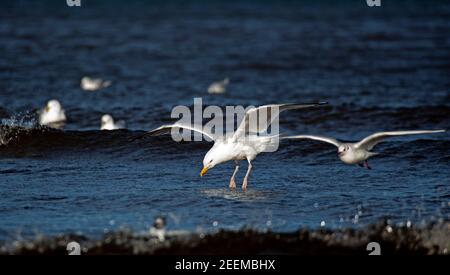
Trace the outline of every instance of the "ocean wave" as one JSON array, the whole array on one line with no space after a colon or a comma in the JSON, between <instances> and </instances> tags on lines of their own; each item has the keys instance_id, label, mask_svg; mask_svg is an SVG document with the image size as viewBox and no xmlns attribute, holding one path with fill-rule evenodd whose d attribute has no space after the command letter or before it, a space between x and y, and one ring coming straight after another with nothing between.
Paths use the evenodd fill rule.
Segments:
<instances>
[{"instance_id":1,"label":"ocean wave","mask_svg":"<svg viewBox=\"0 0 450 275\"><path fill-rule=\"evenodd\" d=\"M61 152L61 151L82 153L89 152L121 151L123 152L142 151L146 153L155 153L164 152L168 154L189 155L192 150L207 151L213 143L204 141L199 142L195 141L191 142L187 141L177 142L173 141L170 135L155 137L145 135L146 131L135 131L127 130L105 131L96 130L86 131L69 131L53 129L43 126L37 126L32 128L28 128L21 126L8 126L2 125L0 128L0 154L7 155L18 153L27 155L39 152ZM390 151L400 150L405 152L412 151L408 148L415 148L414 152L418 154L425 151L450 152L450 140L446 139L442 140L437 136L429 137L421 137L406 141L389 140L382 143L383 150ZM279 150L286 154L281 157L289 157L289 153L302 155L319 154L330 151L335 151L334 147L324 143L307 140L283 140Z\"/></svg>"},{"instance_id":2,"label":"ocean wave","mask_svg":"<svg viewBox=\"0 0 450 275\"><path fill-rule=\"evenodd\" d=\"M207 254L226 254L230 255L243 254L251 254L316 255L367 255L367 244L371 241L376 240L383 244L382 255L447 255L450 242L449 236L450 226L449 221L443 221L432 223L424 227L406 224L393 224L387 219L357 230L351 229L330 230L326 229L309 229L301 228L294 232L263 232L248 228L244 228L237 231L225 230L203 233L180 231L161 231L165 238L162 240L150 232L135 232L129 229L122 229L105 234L99 239L91 238L78 234L66 234L55 237L48 237L40 235L31 240L20 240L13 242L8 242L1 245L0 254L38 254L67 255L67 244L75 240L82 246L82 254L95 255L101 254L154 255L177 255L181 253L190 255Z\"/></svg>"},{"instance_id":3,"label":"ocean wave","mask_svg":"<svg viewBox=\"0 0 450 275\"><path fill-rule=\"evenodd\" d=\"M41 152L64 151L68 152L103 151L113 150L126 153L137 151L142 151L148 154L166 152L183 156L191 150L207 150L212 145L207 142L185 142L177 143L172 140L170 136L152 137L144 135L146 131L138 129L111 131L76 129L77 121L82 120L92 121L84 116L88 111L79 109L69 120L69 130L59 130L37 125L35 112L27 112L18 114L2 119L0 127L0 154L27 156ZM381 107L363 107L351 104L345 104L338 106L328 106L299 111L295 111L283 113L280 118L280 129L283 134L298 134L302 133L328 135L346 141L354 141L378 131L424 129L450 129L450 106L443 105L433 106L389 108ZM417 136L411 141L408 137L407 142L397 142L396 139L384 142L382 146L388 150L391 145L397 150L411 151L406 147L412 146L416 148L433 151L450 152L450 139L447 133L427 136ZM335 149L326 144L309 141L284 141L282 148L286 153L295 152L303 154L320 154L326 148ZM139 118L141 129L148 129L170 121L162 121L161 118L168 117L168 110L159 107L158 111ZM133 111L141 112L139 108Z\"/></svg>"}]
</instances>

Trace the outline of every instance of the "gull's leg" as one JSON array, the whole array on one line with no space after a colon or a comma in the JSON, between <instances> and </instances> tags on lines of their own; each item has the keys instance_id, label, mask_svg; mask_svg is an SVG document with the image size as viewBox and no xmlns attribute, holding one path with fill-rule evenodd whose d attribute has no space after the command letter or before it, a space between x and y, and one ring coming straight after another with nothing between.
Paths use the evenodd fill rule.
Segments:
<instances>
[{"instance_id":1,"label":"gull's leg","mask_svg":"<svg viewBox=\"0 0 450 275\"><path fill-rule=\"evenodd\" d=\"M242 185L242 190L244 190L244 192L247 188L248 177L251 171L252 167L252 165L249 159L247 159L248 161L248 169L244 178Z\"/></svg>"},{"instance_id":2,"label":"gull's leg","mask_svg":"<svg viewBox=\"0 0 450 275\"><path fill-rule=\"evenodd\" d=\"M367 160L365 160L364 163L364 167L370 170L372 169L369 165Z\"/></svg>"},{"instance_id":3,"label":"gull's leg","mask_svg":"<svg viewBox=\"0 0 450 275\"><path fill-rule=\"evenodd\" d=\"M238 171L239 167L238 163L239 162L235 161L235 169L230 180L229 188L231 189L235 189L236 185L235 180L235 176Z\"/></svg>"}]
</instances>

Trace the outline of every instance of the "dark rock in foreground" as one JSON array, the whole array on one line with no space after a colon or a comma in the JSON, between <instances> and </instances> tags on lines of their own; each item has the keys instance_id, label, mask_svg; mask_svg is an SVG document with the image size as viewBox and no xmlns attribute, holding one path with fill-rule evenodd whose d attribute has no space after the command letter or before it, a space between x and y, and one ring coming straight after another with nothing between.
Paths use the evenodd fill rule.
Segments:
<instances>
[{"instance_id":1,"label":"dark rock in foreground","mask_svg":"<svg viewBox=\"0 0 450 275\"><path fill-rule=\"evenodd\" d=\"M231 255L333 255L366 255L370 253L367 249L367 244L371 242L379 242L382 255L422 255L449 254L450 248L450 222L444 222L433 224L423 228L417 228L409 226L391 226L384 222L379 223L362 229L326 230L301 230L291 233L260 232L252 230L228 231L221 231L204 235L191 233L187 234L171 232L166 233L163 241L150 234L135 234L130 231L124 230L108 234L99 240L91 240L82 236L68 235L52 238L37 238L36 240L10 243L2 245L0 254L67 254L66 245L73 240L81 244L81 254L127 254L172 255L222 254Z\"/></svg>"}]
</instances>

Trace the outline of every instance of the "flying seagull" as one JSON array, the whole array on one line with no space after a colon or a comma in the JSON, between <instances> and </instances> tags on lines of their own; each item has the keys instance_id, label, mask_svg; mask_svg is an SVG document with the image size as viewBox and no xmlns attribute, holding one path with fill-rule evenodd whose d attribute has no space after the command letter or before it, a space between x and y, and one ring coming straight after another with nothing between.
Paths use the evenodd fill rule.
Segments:
<instances>
[{"instance_id":1,"label":"flying seagull","mask_svg":"<svg viewBox=\"0 0 450 275\"><path fill-rule=\"evenodd\" d=\"M308 108L328 104L325 102L308 104L274 104L251 108L246 112L242 120L236 130L229 135L217 136L201 128L177 123L170 125L164 125L149 132L150 136L155 136L172 132L172 128L186 129L201 133L205 136L214 141L214 145L206 154L203 160L203 167L199 175L202 176L210 169L221 163L232 160L235 160L235 168L230 180L229 186L231 190L236 188L235 177L239 168L238 160L247 160L248 164L248 168L242 183L242 189L246 191L249 175L252 169L252 162L258 154L265 151L279 141L279 135L260 136L259 133L264 133L282 111L296 109ZM256 128L252 120L257 115L262 113L271 114L265 117L265 124L259 124Z\"/></svg>"},{"instance_id":2,"label":"flying seagull","mask_svg":"<svg viewBox=\"0 0 450 275\"><path fill-rule=\"evenodd\" d=\"M347 164L357 164L362 167L369 169L371 168L368 163L368 159L373 156L379 154L371 151L375 145L382 141L386 138L394 136L437 133L444 132L447 130L414 130L412 131L402 131L380 132L371 135L358 142L354 143L344 143L337 140L333 138L311 135L302 135L282 137L282 139L309 139L316 140L332 144L338 148L337 154L341 161Z\"/></svg>"}]
</instances>

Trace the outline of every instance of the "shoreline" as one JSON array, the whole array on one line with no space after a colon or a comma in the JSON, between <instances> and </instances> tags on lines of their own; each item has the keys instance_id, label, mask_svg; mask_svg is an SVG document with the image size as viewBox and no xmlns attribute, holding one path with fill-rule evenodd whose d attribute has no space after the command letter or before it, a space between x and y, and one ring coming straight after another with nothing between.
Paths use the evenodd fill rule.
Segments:
<instances>
[{"instance_id":1,"label":"shoreline","mask_svg":"<svg viewBox=\"0 0 450 275\"><path fill-rule=\"evenodd\" d=\"M323 229L302 229L289 233L263 232L250 229L243 229L236 231L221 230L217 232L204 234L167 232L162 239L160 234L138 234L125 230L121 230L106 234L101 239L90 239L84 236L74 235L69 234L56 237L42 237L27 241L15 241L1 245L0 254L5 255L67 255L67 244L72 241L79 242L82 255L99 255L110 254L133 255L293 255L367 255L371 252L367 245L371 242L376 242L381 246L381 255L450 255L450 221L445 221L431 224L423 228L390 225L385 221L381 221L361 229L341 229L337 230Z\"/></svg>"}]
</instances>

